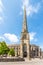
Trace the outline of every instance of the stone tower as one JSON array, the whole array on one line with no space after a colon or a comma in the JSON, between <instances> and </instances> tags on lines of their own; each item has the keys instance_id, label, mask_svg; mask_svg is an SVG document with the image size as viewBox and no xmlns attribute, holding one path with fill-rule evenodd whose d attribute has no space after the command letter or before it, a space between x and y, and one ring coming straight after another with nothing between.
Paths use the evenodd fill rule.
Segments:
<instances>
[{"instance_id":1,"label":"stone tower","mask_svg":"<svg viewBox=\"0 0 43 65\"><path fill-rule=\"evenodd\" d=\"M24 14L23 21L23 25L21 35L21 37L20 42L21 40L20 49L20 56L23 57L30 59L30 39L28 31L27 24L26 12L26 8L24 8Z\"/></svg>"}]
</instances>

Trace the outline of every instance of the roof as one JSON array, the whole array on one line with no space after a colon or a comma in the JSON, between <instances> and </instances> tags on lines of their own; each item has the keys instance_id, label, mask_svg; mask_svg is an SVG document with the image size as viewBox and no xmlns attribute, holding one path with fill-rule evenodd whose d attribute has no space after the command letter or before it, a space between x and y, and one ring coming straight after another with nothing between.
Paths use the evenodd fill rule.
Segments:
<instances>
[{"instance_id":1,"label":"roof","mask_svg":"<svg viewBox=\"0 0 43 65\"><path fill-rule=\"evenodd\" d=\"M12 47L16 46L20 46L20 44L10 44L6 45L9 47L10 46L14 46Z\"/></svg>"},{"instance_id":2,"label":"roof","mask_svg":"<svg viewBox=\"0 0 43 65\"><path fill-rule=\"evenodd\" d=\"M36 45L34 45L36 44L31 44L31 46L36 47L40 47Z\"/></svg>"}]
</instances>

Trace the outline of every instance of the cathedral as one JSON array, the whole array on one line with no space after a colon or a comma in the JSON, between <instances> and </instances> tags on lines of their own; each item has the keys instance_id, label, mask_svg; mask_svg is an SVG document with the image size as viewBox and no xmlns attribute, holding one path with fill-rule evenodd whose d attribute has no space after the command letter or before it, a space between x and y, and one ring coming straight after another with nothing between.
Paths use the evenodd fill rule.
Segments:
<instances>
[{"instance_id":1,"label":"cathedral","mask_svg":"<svg viewBox=\"0 0 43 65\"><path fill-rule=\"evenodd\" d=\"M22 30L20 40L20 44L12 44L7 46L10 48L14 48L15 52L15 57L17 57L28 58L30 60L32 58L40 58L41 56L41 52L42 52L40 47L34 44L30 44L30 38L28 30L27 26L28 28L27 24L26 13L26 8L24 8L24 10L23 23Z\"/></svg>"}]
</instances>

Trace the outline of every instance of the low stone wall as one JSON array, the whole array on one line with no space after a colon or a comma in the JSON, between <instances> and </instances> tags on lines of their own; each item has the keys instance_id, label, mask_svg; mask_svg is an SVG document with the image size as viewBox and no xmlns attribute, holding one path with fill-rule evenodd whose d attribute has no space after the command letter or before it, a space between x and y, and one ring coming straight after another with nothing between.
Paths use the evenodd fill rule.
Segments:
<instances>
[{"instance_id":1,"label":"low stone wall","mask_svg":"<svg viewBox=\"0 0 43 65\"><path fill-rule=\"evenodd\" d=\"M0 62L12 62L21 61L25 61L24 58L19 58L21 57L17 58L9 58L5 57L7 58L0 58Z\"/></svg>"}]
</instances>

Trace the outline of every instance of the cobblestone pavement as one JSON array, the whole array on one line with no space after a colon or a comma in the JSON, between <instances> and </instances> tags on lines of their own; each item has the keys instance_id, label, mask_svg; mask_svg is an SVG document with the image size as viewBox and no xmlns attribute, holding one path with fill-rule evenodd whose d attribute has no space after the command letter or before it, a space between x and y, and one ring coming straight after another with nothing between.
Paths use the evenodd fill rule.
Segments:
<instances>
[{"instance_id":1,"label":"cobblestone pavement","mask_svg":"<svg viewBox=\"0 0 43 65\"><path fill-rule=\"evenodd\" d=\"M20 62L0 62L0 65L43 65L43 59L33 59L29 61L30 60L28 60Z\"/></svg>"}]
</instances>

